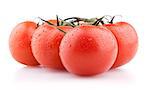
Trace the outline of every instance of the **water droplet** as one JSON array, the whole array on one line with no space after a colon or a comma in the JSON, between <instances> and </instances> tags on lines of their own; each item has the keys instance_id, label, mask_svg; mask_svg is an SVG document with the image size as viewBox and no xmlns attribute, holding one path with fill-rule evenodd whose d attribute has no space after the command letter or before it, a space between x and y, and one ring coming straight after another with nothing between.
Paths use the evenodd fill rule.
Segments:
<instances>
[{"instance_id":1,"label":"water droplet","mask_svg":"<svg viewBox=\"0 0 150 90\"><path fill-rule=\"evenodd\" d=\"M69 47L73 46L71 45L70 43Z\"/></svg>"},{"instance_id":2,"label":"water droplet","mask_svg":"<svg viewBox=\"0 0 150 90\"><path fill-rule=\"evenodd\" d=\"M87 38L83 37L81 38L84 40Z\"/></svg>"},{"instance_id":3,"label":"water droplet","mask_svg":"<svg viewBox=\"0 0 150 90\"><path fill-rule=\"evenodd\" d=\"M61 43L58 41L55 43L58 45Z\"/></svg>"},{"instance_id":4,"label":"water droplet","mask_svg":"<svg viewBox=\"0 0 150 90\"><path fill-rule=\"evenodd\" d=\"M66 39L64 42L65 43L67 43Z\"/></svg>"},{"instance_id":5,"label":"water droplet","mask_svg":"<svg viewBox=\"0 0 150 90\"><path fill-rule=\"evenodd\" d=\"M92 38L88 38L88 41L92 41L93 39Z\"/></svg>"},{"instance_id":6,"label":"water droplet","mask_svg":"<svg viewBox=\"0 0 150 90\"><path fill-rule=\"evenodd\" d=\"M40 34L38 34L38 37L42 35Z\"/></svg>"}]
</instances>

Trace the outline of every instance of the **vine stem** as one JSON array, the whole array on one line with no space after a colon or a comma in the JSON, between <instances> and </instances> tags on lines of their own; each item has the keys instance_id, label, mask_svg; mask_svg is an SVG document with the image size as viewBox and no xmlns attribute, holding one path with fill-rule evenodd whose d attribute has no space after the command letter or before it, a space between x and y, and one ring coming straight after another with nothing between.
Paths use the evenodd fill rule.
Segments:
<instances>
[{"instance_id":1,"label":"vine stem","mask_svg":"<svg viewBox=\"0 0 150 90\"><path fill-rule=\"evenodd\" d=\"M53 24L50 22L39 17L38 16L39 19L45 22L50 25L55 26L57 29L65 34L67 33L63 30L57 27Z\"/></svg>"},{"instance_id":2,"label":"vine stem","mask_svg":"<svg viewBox=\"0 0 150 90\"><path fill-rule=\"evenodd\" d=\"M104 16L100 18L95 21L92 25L94 25L99 26L97 25L101 22L102 25L105 23L101 20L106 17Z\"/></svg>"},{"instance_id":3,"label":"vine stem","mask_svg":"<svg viewBox=\"0 0 150 90\"><path fill-rule=\"evenodd\" d=\"M110 22L109 23L113 24L114 18L117 16L113 16Z\"/></svg>"},{"instance_id":4,"label":"vine stem","mask_svg":"<svg viewBox=\"0 0 150 90\"><path fill-rule=\"evenodd\" d=\"M39 19L49 24L50 25L55 25L50 22L39 17L38 16Z\"/></svg>"},{"instance_id":5,"label":"vine stem","mask_svg":"<svg viewBox=\"0 0 150 90\"><path fill-rule=\"evenodd\" d=\"M59 24L59 20L58 15L56 15L57 25L57 26L61 26Z\"/></svg>"},{"instance_id":6,"label":"vine stem","mask_svg":"<svg viewBox=\"0 0 150 90\"><path fill-rule=\"evenodd\" d=\"M115 15L115 17L114 15L109 23L113 24L114 22L114 18L115 20L116 16L120 16L122 19L122 15Z\"/></svg>"}]
</instances>

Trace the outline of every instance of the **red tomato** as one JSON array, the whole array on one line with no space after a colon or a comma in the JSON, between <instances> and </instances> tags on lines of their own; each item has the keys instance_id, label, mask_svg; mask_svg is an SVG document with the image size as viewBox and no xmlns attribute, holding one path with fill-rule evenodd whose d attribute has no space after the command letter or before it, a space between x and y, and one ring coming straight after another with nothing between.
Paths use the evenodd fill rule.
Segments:
<instances>
[{"instance_id":1,"label":"red tomato","mask_svg":"<svg viewBox=\"0 0 150 90\"><path fill-rule=\"evenodd\" d=\"M32 42L32 50L35 57L40 64L47 67L51 68L60 69L64 69L64 67L61 62L59 54L59 47L62 37L63 39L64 33L60 31L55 27L50 25L45 24L45 25L40 26L35 32L33 35ZM72 29L72 27L66 26L59 26L59 28L67 32L68 30Z\"/></svg>"},{"instance_id":2,"label":"red tomato","mask_svg":"<svg viewBox=\"0 0 150 90\"><path fill-rule=\"evenodd\" d=\"M23 22L17 25L13 30L10 36L9 43L10 51L12 55L16 60L17 61L23 64L32 66L36 65L40 65L39 64L34 57L31 50L31 41L32 35L35 30L37 27L36 23L28 21L24 22Z\"/></svg>"},{"instance_id":3,"label":"red tomato","mask_svg":"<svg viewBox=\"0 0 150 90\"><path fill-rule=\"evenodd\" d=\"M111 24L107 24L105 25L115 36L117 40L118 44L118 51L119 49L118 53L117 58L115 62L112 67L113 68L114 68L118 67L127 63L132 59L135 54L137 50L138 44L138 37L134 28L129 24L125 22L117 22L119 23Z\"/></svg>"},{"instance_id":4,"label":"red tomato","mask_svg":"<svg viewBox=\"0 0 150 90\"><path fill-rule=\"evenodd\" d=\"M116 39L112 33L112 32L104 28L90 25L86 25L88 26L82 26L76 27L72 30L67 33L62 40L60 46L60 56L63 64L68 71L75 74L80 75L94 75L100 73L101 73L110 69L116 59L118 48Z\"/></svg>"}]
</instances>

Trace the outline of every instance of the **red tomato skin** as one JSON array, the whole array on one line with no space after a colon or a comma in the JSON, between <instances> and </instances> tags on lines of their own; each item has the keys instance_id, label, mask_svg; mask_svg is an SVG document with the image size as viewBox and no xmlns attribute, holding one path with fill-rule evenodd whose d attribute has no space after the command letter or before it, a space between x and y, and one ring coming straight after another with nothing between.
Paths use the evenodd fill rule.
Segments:
<instances>
[{"instance_id":1,"label":"red tomato skin","mask_svg":"<svg viewBox=\"0 0 150 90\"><path fill-rule=\"evenodd\" d=\"M114 36L109 30L102 28L97 27L97 26L88 25L86 26L82 26L76 27L65 35L61 42L60 47L60 53L59 53L63 64L68 71L75 74L80 75L86 76L95 75L99 73L102 73L110 69L110 68L113 64L116 58L118 49L116 40Z\"/></svg>"},{"instance_id":2,"label":"red tomato skin","mask_svg":"<svg viewBox=\"0 0 150 90\"><path fill-rule=\"evenodd\" d=\"M123 22L117 22L119 23L111 24L106 24L105 27L106 27L113 33L117 40L118 44L118 53L117 58L115 62L112 67L112 69L123 65L129 62L135 55L137 51L138 45L138 38L137 34L135 30L129 23Z\"/></svg>"},{"instance_id":3,"label":"red tomato skin","mask_svg":"<svg viewBox=\"0 0 150 90\"><path fill-rule=\"evenodd\" d=\"M60 42L64 35L64 33L60 31L55 27L50 25L45 25L47 24L40 26L33 35L32 42L32 50L35 57L40 64L46 67L56 69L64 69L64 67L61 62L59 54L59 48ZM64 31L68 31L71 27L67 26L69 27L62 26L64 27L58 27L60 28L64 30Z\"/></svg>"},{"instance_id":4,"label":"red tomato skin","mask_svg":"<svg viewBox=\"0 0 150 90\"><path fill-rule=\"evenodd\" d=\"M37 27L36 23L29 21L25 21L27 22L23 22L19 24L15 27L11 33L9 40L9 45L10 51L14 59L19 62L26 65L32 66L39 65L39 64L34 57L31 50L31 41L32 35Z\"/></svg>"}]
</instances>

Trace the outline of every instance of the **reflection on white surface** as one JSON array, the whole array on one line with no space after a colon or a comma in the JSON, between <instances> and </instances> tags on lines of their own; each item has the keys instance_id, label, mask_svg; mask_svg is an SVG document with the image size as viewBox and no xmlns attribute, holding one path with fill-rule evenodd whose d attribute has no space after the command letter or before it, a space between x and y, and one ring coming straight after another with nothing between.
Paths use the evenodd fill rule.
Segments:
<instances>
[{"instance_id":1,"label":"reflection on white surface","mask_svg":"<svg viewBox=\"0 0 150 90\"><path fill-rule=\"evenodd\" d=\"M78 80L85 81L92 80L97 81L103 83L101 82L106 82L111 83L109 82L122 83L130 83L135 82L135 78L133 74L130 72L124 69L117 69L111 70L102 74L96 75L97 76L86 77L74 75L64 70L64 71L50 69L39 67L24 67L22 68L17 71L16 71L14 80L17 82L63 82L68 80L69 81L80 81Z\"/></svg>"},{"instance_id":2,"label":"reflection on white surface","mask_svg":"<svg viewBox=\"0 0 150 90\"><path fill-rule=\"evenodd\" d=\"M16 74L15 76L15 80L18 81L24 81L22 82L26 81L30 81L28 82L32 81L30 82L41 81L57 81L57 79L61 80L62 78L64 81L65 77L69 77L69 75L67 71L63 70L64 71L59 70L47 69L48 68L36 67L24 67L20 69L14 74Z\"/></svg>"},{"instance_id":3,"label":"reflection on white surface","mask_svg":"<svg viewBox=\"0 0 150 90\"><path fill-rule=\"evenodd\" d=\"M133 73L124 69L114 69L112 70L111 70L107 72L104 74L103 75L104 78L110 80L114 82L123 83L130 83L130 84L134 82L135 82L136 77L133 75Z\"/></svg>"}]
</instances>

